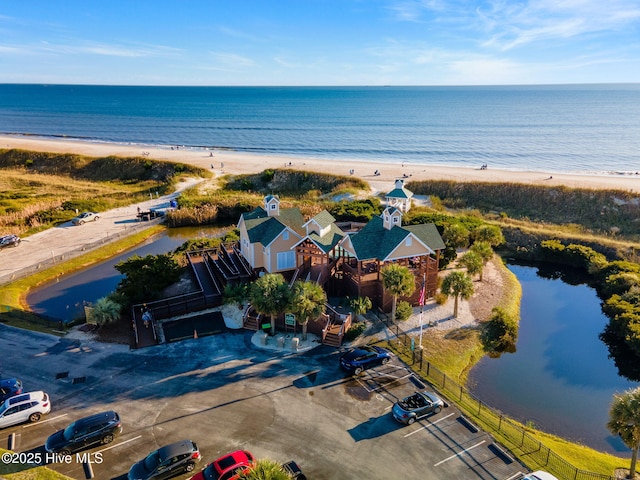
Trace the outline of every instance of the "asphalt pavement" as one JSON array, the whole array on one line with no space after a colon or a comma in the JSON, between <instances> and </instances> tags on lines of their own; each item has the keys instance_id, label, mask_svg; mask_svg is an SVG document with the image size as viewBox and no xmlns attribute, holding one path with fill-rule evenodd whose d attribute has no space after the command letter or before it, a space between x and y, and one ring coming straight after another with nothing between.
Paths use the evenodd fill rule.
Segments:
<instances>
[{"instance_id":1,"label":"asphalt pavement","mask_svg":"<svg viewBox=\"0 0 640 480\"><path fill-rule=\"evenodd\" d=\"M507 461L492 450L493 439L485 433L468 429L454 405L410 426L402 426L389 415L394 402L418 389L410 371L395 357L390 364L371 370L356 378L343 373L337 363L342 350L321 346L299 353L263 349L251 342L252 333L242 330L132 351L123 345L98 343L90 339L56 337L0 325L1 376L22 378L26 391L43 390L51 395L52 412L36 424L25 424L0 430L0 440L6 445L10 434L16 433L15 452L42 453L45 439L74 420L97 412L114 409L121 415L124 433L111 444L94 446L83 453L102 461L92 464L96 479L124 479L131 465L158 447L188 437L197 443L205 461L197 468L235 449L247 449L259 458L269 458L281 462L296 459L309 479L354 479L427 478L431 480L448 480L452 478L505 480L518 478L525 469L517 461ZM51 462L50 467L78 480L86 478L80 461L76 456L70 464Z\"/></svg>"}]
</instances>

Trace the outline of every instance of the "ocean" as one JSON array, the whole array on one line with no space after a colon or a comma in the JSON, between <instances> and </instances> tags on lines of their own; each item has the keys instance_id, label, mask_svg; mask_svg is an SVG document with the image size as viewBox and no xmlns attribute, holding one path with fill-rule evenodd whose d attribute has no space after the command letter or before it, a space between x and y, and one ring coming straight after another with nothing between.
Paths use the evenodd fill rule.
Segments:
<instances>
[{"instance_id":1,"label":"ocean","mask_svg":"<svg viewBox=\"0 0 640 480\"><path fill-rule=\"evenodd\" d=\"M86 141L171 147L228 149L243 152L341 160L415 163L478 168L482 163L500 169L615 175L634 174L640 170L640 84L466 87L154 87L0 84L0 133Z\"/></svg>"}]
</instances>

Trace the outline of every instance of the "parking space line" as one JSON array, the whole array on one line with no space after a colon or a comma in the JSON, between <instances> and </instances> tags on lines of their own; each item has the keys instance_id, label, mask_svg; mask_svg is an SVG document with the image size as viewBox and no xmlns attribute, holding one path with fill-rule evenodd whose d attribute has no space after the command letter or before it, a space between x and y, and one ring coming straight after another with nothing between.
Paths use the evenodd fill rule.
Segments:
<instances>
[{"instance_id":1,"label":"parking space line","mask_svg":"<svg viewBox=\"0 0 640 480\"><path fill-rule=\"evenodd\" d=\"M110 446L100 450L97 452L95 453L100 453L111 449L125 444L135 440L139 438L141 438L142 435L138 435L138 436Z\"/></svg>"},{"instance_id":2,"label":"parking space line","mask_svg":"<svg viewBox=\"0 0 640 480\"><path fill-rule=\"evenodd\" d=\"M67 414L62 414L55 417L48 418L44 420L28 424L23 426L23 428L27 428L35 426L52 421L57 419L63 417L67 416Z\"/></svg>"},{"instance_id":3,"label":"parking space line","mask_svg":"<svg viewBox=\"0 0 640 480\"><path fill-rule=\"evenodd\" d=\"M372 393L382 389L387 386L388 386L405 379L411 376L413 374L409 373L409 374L399 377L394 377L391 375L387 375L395 379L391 381L372 389L368 388L365 383L367 381L378 383L375 378L371 376L367 379L361 379L356 377L356 381L368 392L366 393Z\"/></svg>"},{"instance_id":4,"label":"parking space line","mask_svg":"<svg viewBox=\"0 0 640 480\"><path fill-rule=\"evenodd\" d=\"M439 462L435 464L434 463L434 467L440 465L465 453L485 443L487 441L485 440L482 441L470 447Z\"/></svg>"},{"instance_id":5,"label":"parking space line","mask_svg":"<svg viewBox=\"0 0 640 480\"><path fill-rule=\"evenodd\" d=\"M405 435L404 434L404 438L408 437L414 434L424 430L429 427L438 423L453 415L455 415L455 413L450 413L450 414L443 417L437 420L421 427Z\"/></svg>"},{"instance_id":6,"label":"parking space line","mask_svg":"<svg viewBox=\"0 0 640 480\"><path fill-rule=\"evenodd\" d=\"M524 473L519 471L515 474L503 480L513 480L517 478L520 478L526 474Z\"/></svg>"}]
</instances>

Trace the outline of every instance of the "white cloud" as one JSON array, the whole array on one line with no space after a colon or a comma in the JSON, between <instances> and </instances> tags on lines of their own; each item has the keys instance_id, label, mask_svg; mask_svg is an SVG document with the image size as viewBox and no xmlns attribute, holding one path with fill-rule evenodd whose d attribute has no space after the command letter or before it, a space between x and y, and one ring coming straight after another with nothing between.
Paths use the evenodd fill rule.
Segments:
<instances>
[{"instance_id":1,"label":"white cloud","mask_svg":"<svg viewBox=\"0 0 640 480\"><path fill-rule=\"evenodd\" d=\"M213 60L227 67L238 68L243 68L255 66L256 62L251 58L232 53L222 52L210 52L211 57L212 56Z\"/></svg>"}]
</instances>

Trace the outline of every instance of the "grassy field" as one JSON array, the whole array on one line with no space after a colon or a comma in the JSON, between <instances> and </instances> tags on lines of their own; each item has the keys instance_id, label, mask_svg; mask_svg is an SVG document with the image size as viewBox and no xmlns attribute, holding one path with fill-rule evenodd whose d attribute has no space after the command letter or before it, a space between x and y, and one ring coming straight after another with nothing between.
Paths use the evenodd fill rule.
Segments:
<instances>
[{"instance_id":1,"label":"grassy field","mask_svg":"<svg viewBox=\"0 0 640 480\"><path fill-rule=\"evenodd\" d=\"M77 211L102 211L146 200L151 192L165 194L182 175L206 177L212 175L206 170L140 158L123 158L115 157L97 158L75 155L53 154L15 150L0 150L0 230L2 234L12 233L26 236L67 221L74 217Z\"/></svg>"}]
</instances>

